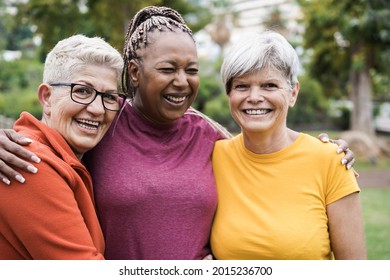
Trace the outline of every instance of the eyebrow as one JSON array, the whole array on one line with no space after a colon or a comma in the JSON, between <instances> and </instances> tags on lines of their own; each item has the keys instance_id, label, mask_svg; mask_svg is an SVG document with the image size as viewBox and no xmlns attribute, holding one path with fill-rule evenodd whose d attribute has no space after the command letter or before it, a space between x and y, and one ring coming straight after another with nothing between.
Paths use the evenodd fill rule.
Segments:
<instances>
[{"instance_id":1,"label":"eyebrow","mask_svg":"<svg viewBox=\"0 0 390 280\"><path fill-rule=\"evenodd\" d=\"M84 85L92 88L96 90L97 90L94 85L93 86L90 82L83 80L79 81L73 83ZM110 89L108 90L103 90L105 91L98 90L99 92L108 93L117 93L119 92L118 89Z\"/></svg>"},{"instance_id":2,"label":"eyebrow","mask_svg":"<svg viewBox=\"0 0 390 280\"><path fill-rule=\"evenodd\" d=\"M157 64L162 63L168 63L172 65L176 66L179 64L176 61L172 60L165 60L157 62ZM199 66L199 62L195 61L192 61L186 64L187 68L188 66L192 66L194 65Z\"/></svg>"}]
</instances>

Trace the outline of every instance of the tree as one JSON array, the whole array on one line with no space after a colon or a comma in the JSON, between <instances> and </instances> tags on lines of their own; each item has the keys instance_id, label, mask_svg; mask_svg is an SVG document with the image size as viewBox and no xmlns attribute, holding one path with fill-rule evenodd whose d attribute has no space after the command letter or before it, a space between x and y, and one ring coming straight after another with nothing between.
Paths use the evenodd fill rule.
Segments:
<instances>
[{"instance_id":1,"label":"tree","mask_svg":"<svg viewBox=\"0 0 390 280\"><path fill-rule=\"evenodd\" d=\"M77 33L82 33L88 36L99 36L104 38L111 44L119 50L123 48L124 39L128 24L137 11L143 7L151 5L163 5L171 7L178 10L188 22L190 27L193 28L194 32L203 27L210 19L210 14L207 9L202 6L199 0L186 1L182 0L174 0L170 1L158 0L121 0L115 1L93 0L84 1L80 0L31 0L27 1L18 1L16 5L18 12L16 19L19 23L26 22L36 27L36 33L42 37L42 61L46 54L59 40Z\"/></svg>"},{"instance_id":2,"label":"tree","mask_svg":"<svg viewBox=\"0 0 390 280\"><path fill-rule=\"evenodd\" d=\"M350 98L354 105L351 115L351 128L365 133L369 135L374 135L373 118L373 105L372 101L373 85L370 73L374 70L378 73L389 72L390 58L383 55L389 52L390 36L390 5L389 1L359 0L346 0L342 1L332 0L298 0L302 7L303 13L303 22L305 26L304 39L304 45L306 49L310 49L312 54L310 72L326 86L325 90L328 96L336 94L342 95L343 88L348 88Z\"/></svg>"}]
</instances>

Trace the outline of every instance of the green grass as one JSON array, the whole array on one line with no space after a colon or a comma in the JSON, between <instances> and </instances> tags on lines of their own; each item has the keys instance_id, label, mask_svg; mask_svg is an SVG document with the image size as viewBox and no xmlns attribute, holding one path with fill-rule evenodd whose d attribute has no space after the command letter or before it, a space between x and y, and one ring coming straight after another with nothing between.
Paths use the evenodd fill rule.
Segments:
<instances>
[{"instance_id":1,"label":"green grass","mask_svg":"<svg viewBox=\"0 0 390 280\"><path fill-rule=\"evenodd\" d=\"M361 194L361 198L363 210L363 216L365 227L366 243L368 259L373 260L390 260L390 188L363 188Z\"/></svg>"},{"instance_id":2,"label":"green grass","mask_svg":"<svg viewBox=\"0 0 390 280\"><path fill-rule=\"evenodd\" d=\"M377 158L377 162L375 166L372 165L370 161L364 159L358 158L356 158L356 161L354 165L355 171L356 169L358 173L360 171L358 170L363 170L386 169L390 171L390 158L387 158L383 157L378 159Z\"/></svg>"}]
</instances>

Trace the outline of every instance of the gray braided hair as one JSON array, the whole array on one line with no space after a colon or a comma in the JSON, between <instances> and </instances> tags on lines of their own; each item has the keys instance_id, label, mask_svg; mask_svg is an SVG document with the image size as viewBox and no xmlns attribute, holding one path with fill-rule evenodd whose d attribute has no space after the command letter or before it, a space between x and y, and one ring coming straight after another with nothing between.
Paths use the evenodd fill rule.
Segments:
<instances>
[{"instance_id":1,"label":"gray braided hair","mask_svg":"<svg viewBox=\"0 0 390 280\"><path fill-rule=\"evenodd\" d=\"M163 32L164 27L170 31L174 31L175 27L187 33L194 39L191 29L186 24L181 15L176 11L170 8L161 6L149 6L140 10L132 19L129 24L126 36L123 53L124 63L124 68L122 74L122 89L128 94L130 98L134 98L135 94L135 87L132 85L131 80L128 75L128 65L131 60L137 58L137 50L147 46L148 42L147 34L156 29Z\"/></svg>"}]
</instances>

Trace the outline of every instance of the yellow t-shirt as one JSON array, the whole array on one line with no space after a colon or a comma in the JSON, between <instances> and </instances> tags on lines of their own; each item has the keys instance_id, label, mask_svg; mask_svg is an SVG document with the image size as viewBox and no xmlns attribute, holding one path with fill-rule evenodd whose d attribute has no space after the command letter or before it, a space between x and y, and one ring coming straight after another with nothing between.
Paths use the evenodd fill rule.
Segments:
<instances>
[{"instance_id":1,"label":"yellow t-shirt","mask_svg":"<svg viewBox=\"0 0 390 280\"><path fill-rule=\"evenodd\" d=\"M216 259L332 259L333 255L331 249L328 228L328 220L326 210L327 205L349 194L360 191L352 170L347 171L340 163L342 155L336 155L336 146L332 144L324 144L314 137L301 133L293 144L275 153L269 154L256 154L251 152L244 147L242 133L231 140L222 140L217 142L213 154L213 167L216 179L218 194L218 206L211 234L211 243L212 251Z\"/></svg>"}]
</instances>

